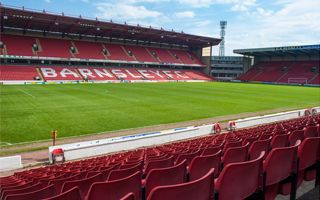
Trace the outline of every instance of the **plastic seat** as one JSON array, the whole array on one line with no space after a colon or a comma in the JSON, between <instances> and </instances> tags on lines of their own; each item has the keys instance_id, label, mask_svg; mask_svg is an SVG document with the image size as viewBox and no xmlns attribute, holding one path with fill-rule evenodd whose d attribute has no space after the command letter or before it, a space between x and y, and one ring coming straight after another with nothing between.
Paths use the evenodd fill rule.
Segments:
<instances>
[{"instance_id":1,"label":"plastic seat","mask_svg":"<svg viewBox=\"0 0 320 200\"><path fill-rule=\"evenodd\" d=\"M75 187L58 195L54 196L50 198L44 199L47 200L79 200L83 198L81 198L80 189L77 187Z\"/></svg>"},{"instance_id":2,"label":"plastic seat","mask_svg":"<svg viewBox=\"0 0 320 200\"><path fill-rule=\"evenodd\" d=\"M308 126L304 131L304 136L305 138L312 137L317 137L318 135L318 129L317 131L318 127L316 126Z\"/></svg>"},{"instance_id":3,"label":"plastic seat","mask_svg":"<svg viewBox=\"0 0 320 200\"><path fill-rule=\"evenodd\" d=\"M296 130L294 131L290 134L288 139L289 141L289 146L291 146L295 144L297 140L299 140L303 141L304 137L304 130Z\"/></svg>"},{"instance_id":4,"label":"plastic seat","mask_svg":"<svg viewBox=\"0 0 320 200\"><path fill-rule=\"evenodd\" d=\"M142 163L140 163L133 167L125 169L112 170L109 175L107 180L110 181L124 178L129 176L137 172L141 172L142 170Z\"/></svg>"},{"instance_id":5,"label":"plastic seat","mask_svg":"<svg viewBox=\"0 0 320 200\"><path fill-rule=\"evenodd\" d=\"M142 180L142 185L144 186L145 190L145 195L147 198L152 189L158 186L169 185L177 184L182 183L185 181L186 173L186 160L185 160L180 163L179 164L172 167L153 169L148 173L145 180Z\"/></svg>"},{"instance_id":6,"label":"plastic seat","mask_svg":"<svg viewBox=\"0 0 320 200\"><path fill-rule=\"evenodd\" d=\"M53 185L49 185L51 186L48 186L39 190L33 191L33 192L17 194L8 195L5 199L6 200L25 200L42 199L54 196L56 193L55 189Z\"/></svg>"},{"instance_id":7,"label":"plastic seat","mask_svg":"<svg viewBox=\"0 0 320 200\"><path fill-rule=\"evenodd\" d=\"M260 152L260 155L255 159L250 161L235 163L228 164L221 172L219 176L215 181L215 200L233 200L244 199L254 194L261 184L262 167L262 163L265 152Z\"/></svg>"},{"instance_id":8,"label":"plastic seat","mask_svg":"<svg viewBox=\"0 0 320 200\"><path fill-rule=\"evenodd\" d=\"M165 186L160 186L156 187L153 189L148 197L148 200L175 200L179 199L188 200L205 200L212 199L213 195L214 185L214 169L211 169L206 175L197 180L185 183L173 185Z\"/></svg>"},{"instance_id":9,"label":"plastic seat","mask_svg":"<svg viewBox=\"0 0 320 200\"><path fill-rule=\"evenodd\" d=\"M214 176L217 177L220 171L220 165L221 155L222 151L220 149L220 151L213 155L203 156L198 156L193 159L190 164L188 168L189 176L189 181L192 181L200 178L206 174L211 168L214 168L215 169Z\"/></svg>"},{"instance_id":10,"label":"plastic seat","mask_svg":"<svg viewBox=\"0 0 320 200\"><path fill-rule=\"evenodd\" d=\"M79 174L75 174L75 175L65 178L59 179L54 179L50 181L49 181L48 185L52 185L50 184L54 185L55 188L57 193L59 193L57 194L61 193L61 191L63 184L67 181L78 180L79 178Z\"/></svg>"},{"instance_id":11,"label":"plastic seat","mask_svg":"<svg viewBox=\"0 0 320 200\"><path fill-rule=\"evenodd\" d=\"M90 188L86 199L89 200L104 200L102 199L111 200L118 200L126 195L131 192L134 193L135 198L137 199L141 199L141 177L142 175L140 171L139 171L126 178L111 181L94 183Z\"/></svg>"},{"instance_id":12,"label":"plastic seat","mask_svg":"<svg viewBox=\"0 0 320 200\"><path fill-rule=\"evenodd\" d=\"M150 170L157 168L163 168L170 167L174 165L174 161L172 155L171 157L159 160L155 160L147 162L144 172L145 176L146 175L148 174Z\"/></svg>"},{"instance_id":13,"label":"plastic seat","mask_svg":"<svg viewBox=\"0 0 320 200\"><path fill-rule=\"evenodd\" d=\"M278 193L279 185L280 182L286 179L295 173L297 158L297 154L298 146L301 142L299 139L296 144L296 145L288 147L276 148L272 149L266 158L263 164L264 179L263 182L263 191L265 191L265 199L267 200L275 198ZM295 186L293 182L291 182L291 186Z\"/></svg>"},{"instance_id":14,"label":"plastic seat","mask_svg":"<svg viewBox=\"0 0 320 200\"><path fill-rule=\"evenodd\" d=\"M249 159L250 160L251 160L255 159L259 157L262 151L264 151L265 152L264 157L264 159L267 155L269 151L270 147L270 143L271 139L266 139L268 140L259 140L252 143L248 151Z\"/></svg>"},{"instance_id":15,"label":"plastic seat","mask_svg":"<svg viewBox=\"0 0 320 200\"><path fill-rule=\"evenodd\" d=\"M288 144L288 136L287 134L283 134L281 135L277 135L273 136L272 140L271 141L271 148L274 149L272 148L277 148L286 147Z\"/></svg>"},{"instance_id":16,"label":"plastic seat","mask_svg":"<svg viewBox=\"0 0 320 200\"><path fill-rule=\"evenodd\" d=\"M42 183L38 183L34 184L31 184L26 187L15 189L4 189L2 192L1 199L5 199L6 196L16 194L29 193L43 188L41 184Z\"/></svg>"},{"instance_id":17,"label":"plastic seat","mask_svg":"<svg viewBox=\"0 0 320 200\"><path fill-rule=\"evenodd\" d=\"M227 152L225 151L229 148L240 147L242 144L242 140L238 140L240 141L228 142L224 145L223 152Z\"/></svg>"},{"instance_id":18,"label":"plastic seat","mask_svg":"<svg viewBox=\"0 0 320 200\"><path fill-rule=\"evenodd\" d=\"M98 174L89 178L82 179L73 181L68 181L63 184L61 192L65 192L73 188L74 187L78 187L80 190L81 196L84 197L87 193L91 185L95 182L103 181L102 174Z\"/></svg>"},{"instance_id":19,"label":"plastic seat","mask_svg":"<svg viewBox=\"0 0 320 200\"><path fill-rule=\"evenodd\" d=\"M247 160L248 150L248 144L249 146L248 142L246 145L238 147L228 148L224 154L221 159L222 165L225 166L230 163L241 162L243 162Z\"/></svg>"},{"instance_id":20,"label":"plastic seat","mask_svg":"<svg viewBox=\"0 0 320 200\"><path fill-rule=\"evenodd\" d=\"M216 147L210 147L206 148L202 151L201 156L213 155L214 154L218 153L221 149L222 148L218 146Z\"/></svg>"},{"instance_id":21,"label":"plastic seat","mask_svg":"<svg viewBox=\"0 0 320 200\"><path fill-rule=\"evenodd\" d=\"M135 196L134 193L130 192L132 193L129 193L121 198L120 200L135 200Z\"/></svg>"},{"instance_id":22,"label":"plastic seat","mask_svg":"<svg viewBox=\"0 0 320 200\"><path fill-rule=\"evenodd\" d=\"M179 154L176 159L175 162L176 163L180 163L184 160L186 160L186 164L189 165L193 158L199 155L199 151L195 151L197 152L183 154Z\"/></svg>"}]
</instances>

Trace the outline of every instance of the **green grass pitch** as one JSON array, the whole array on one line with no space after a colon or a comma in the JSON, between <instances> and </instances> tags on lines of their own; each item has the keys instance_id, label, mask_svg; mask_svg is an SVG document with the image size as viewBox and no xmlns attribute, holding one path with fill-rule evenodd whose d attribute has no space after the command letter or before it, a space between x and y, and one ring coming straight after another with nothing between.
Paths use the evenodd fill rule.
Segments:
<instances>
[{"instance_id":1,"label":"green grass pitch","mask_svg":"<svg viewBox=\"0 0 320 200\"><path fill-rule=\"evenodd\" d=\"M207 83L148 83L126 84L83 84L73 85L69 84L57 85L16 85L12 86L4 85L0 86L1 123L0 131L1 135L0 142L14 143L49 139L51 130L58 129L58 138L109 131L191 120L247 112L251 112L281 108L302 108L320 105L320 88L250 84L209 82Z\"/></svg>"}]
</instances>

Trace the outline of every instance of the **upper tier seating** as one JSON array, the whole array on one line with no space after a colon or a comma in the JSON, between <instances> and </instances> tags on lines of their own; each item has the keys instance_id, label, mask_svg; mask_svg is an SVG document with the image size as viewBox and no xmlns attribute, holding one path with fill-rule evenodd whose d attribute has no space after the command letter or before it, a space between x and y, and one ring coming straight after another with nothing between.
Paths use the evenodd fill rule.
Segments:
<instances>
[{"instance_id":1,"label":"upper tier seating","mask_svg":"<svg viewBox=\"0 0 320 200\"><path fill-rule=\"evenodd\" d=\"M158 63L159 61L150 54L146 49L146 48L138 46L125 46L125 48L129 51L131 51L137 60L141 62L153 62Z\"/></svg>"},{"instance_id":2,"label":"upper tier seating","mask_svg":"<svg viewBox=\"0 0 320 200\"><path fill-rule=\"evenodd\" d=\"M273 199L280 192L295 197L296 190L290 191L290 183L295 183L293 177L298 177L298 187L303 180L309 181L315 179L317 173L315 169L320 163L320 143L320 114L312 116L298 118L220 134L212 135L150 147L144 147L139 149L54 165L35 168L14 173L14 175L0 178L0 199L13 199L13 193L18 197L22 197L24 192L28 191L28 197L38 197L39 191L50 191L43 198L66 196L71 188L64 186L72 183L78 186L80 190L74 189L73 195L81 199L94 199L94 196L101 197L104 193L108 199L119 199L131 192L137 200L144 199L170 199L168 190L171 194L179 195L179 199L207 199L213 197L213 187L216 187L214 200L225 199L240 199L248 197L255 191L260 192L265 190L267 199ZM283 147L271 149L267 155L260 154L256 160L247 158L241 162L225 164L216 175L215 185L213 180L215 169L209 171L210 167L205 166L206 170L189 176L192 180L188 181L187 177L181 178L181 174L177 175L180 183L184 179L183 183L166 184L165 179L158 183L148 178L144 179L142 174L147 164L157 160L200 152L210 152L205 150L209 148L220 148L219 153L213 156L216 163L223 161L223 153L231 149L241 141L245 141L249 138L256 138L251 143L246 142L246 145L253 145L262 138L267 138L267 144L275 137L279 135L291 135L297 130L304 130L305 134L302 143L299 139L294 145L287 144ZM191 169L189 173L194 173L193 163L200 162L206 166L207 160L199 155L194 157L189 166L184 165L179 171ZM83 180L97 176L103 179L93 183L83 186ZM168 170L172 170L181 165L171 167L152 169L158 172L169 174ZM148 195L142 192L144 186L149 187L152 185L151 191L148 191ZM294 163L298 163L298 158L300 161L298 171L293 170ZM194 186L201 188L203 192L198 194L199 190L189 188ZM57 180L63 180L58 185L52 184ZM122 192L113 198L112 194L117 195L116 189ZM47 184L43 185L48 179L52 179ZM267 173L262 181L263 172ZM289 177L288 182L282 181ZM238 174L239 178L232 180ZM285 184L289 184L289 190L287 188ZM128 195L129 200L133 195ZM249 153L253 149L249 147ZM204 181L209 177L210 181ZM128 180L134 179L134 183ZM81 191L82 197L78 197ZM164 195L161 191L166 191ZM113 177L109 178L111 173ZM316 126L317 132L314 131Z\"/></svg>"},{"instance_id":3,"label":"upper tier seating","mask_svg":"<svg viewBox=\"0 0 320 200\"><path fill-rule=\"evenodd\" d=\"M39 41L41 45L41 49L42 50L38 51L38 56L45 57L67 58L71 58L73 57L70 51L71 46L73 46L71 42L68 40L59 39L43 38L39 38Z\"/></svg>"},{"instance_id":4,"label":"upper tier seating","mask_svg":"<svg viewBox=\"0 0 320 200\"><path fill-rule=\"evenodd\" d=\"M270 62L260 62L256 64L249 70L238 78L239 80L248 81L274 82L281 83L304 83L315 84L320 84L319 69L319 61L274 61ZM312 67L315 67L317 70L314 72L311 71Z\"/></svg>"},{"instance_id":5,"label":"upper tier seating","mask_svg":"<svg viewBox=\"0 0 320 200\"><path fill-rule=\"evenodd\" d=\"M77 48L78 52L75 56L78 58L95 59L105 59L105 57L103 54L103 46L99 43L83 41L74 41L75 47Z\"/></svg>"},{"instance_id":6,"label":"upper tier seating","mask_svg":"<svg viewBox=\"0 0 320 200\"><path fill-rule=\"evenodd\" d=\"M8 55L27 56L35 56L35 55L32 50L32 47L36 42L35 38L31 37L27 37L25 35L24 37L12 35L1 34L0 40L3 42L6 48L6 54Z\"/></svg>"},{"instance_id":7,"label":"upper tier seating","mask_svg":"<svg viewBox=\"0 0 320 200\"><path fill-rule=\"evenodd\" d=\"M70 58L91 59L108 60L126 62L134 61L135 62L145 62L175 64L194 65L203 66L203 63L192 53L185 50L179 50L138 46L130 45L112 44L100 42L79 41L75 40L48 38L40 37L18 36L5 34L1 34L1 41L5 44L5 48L0 50L0 54L23 56L36 56L45 57L64 58L68 59ZM32 45L38 44L38 50L33 52ZM175 54L177 58L174 57Z\"/></svg>"}]
</instances>

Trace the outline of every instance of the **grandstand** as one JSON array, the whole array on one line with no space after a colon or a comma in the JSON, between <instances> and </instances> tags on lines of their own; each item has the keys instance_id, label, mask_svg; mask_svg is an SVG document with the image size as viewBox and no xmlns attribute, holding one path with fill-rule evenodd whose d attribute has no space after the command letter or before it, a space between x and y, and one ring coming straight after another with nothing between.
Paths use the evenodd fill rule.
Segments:
<instances>
[{"instance_id":1,"label":"grandstand","mask_svg":"<svg viewBox=\"0 0 320 200\"><path fill-rule=\"evenodd\" d=\"M122 200L164 200L168 199L201 200L276 199L278 194L287 195L292 200L297 199L299 191L305 182L313 181L311 189L318 190L320 182L320 107L315 108L285 112L272 123L261 116L242 120L249 124L240 129L230 127L229 131L220 132L221 128L219 123L185 127L177 127L171 130L126 135L120 138L112 137L89 141L81 141L84 146L74 142L75 147L64 149L55 145L55 137L53 146L49 147L49 160L53 162L51 165L13 171L11 175L0 178L0 199L9 200L36 199L97 200L101 199ZM95 83L144 82L207 82L215 80L210 74L215 74L218 78L229 80L239 75L243 65L247 72L238 78L245 82L266 82L288 84L300 84L319 85L319 45L296 48L253 50L235 50L235 52L244 55L244 59L237 57L203 58L201 49L218 45L221 40L217 38L206 37L138 25L121 24L110 21L69 16L61 14L4 6L0 4L1 13L0 62L0 82L4 84L51 84L88 82ZM128 102L116 95L120 88L108 89L103 83L98 90L100 97L96 97L93 88L68 88L64 91L57 89L58 93L47 95L52 101L45 104L55 104L43 119L51 127L50 120L55 120L54 116L61 109L68 112L70 123L75 114L67 109L81 112L79 117L97 124L103 124L113 120L128 124L127 129L132 128L129 122L117 119L116 115L129 115L131 106L146 117L138 119L131 112L129 118L142 121L151 116L140 110L137 105L142 105L149 109L150 113L160 110L163 118L167 118L169 109L181 106L180 102L190 99L185 106L187 110L177 114L185 115L196 110L208 112L208 108L214 106L200 107L207 102L212 84L207 86L201 100L189 94L196 90L201 90L201 85L194 85L195 90L190 90L190 83L179 92L174 88L167 92L165 84L160 85L166 93L152 94L157 88L136 88L131 94L146 90L151 91L151 96L165 99L173 95L176 100L171 107L156 107L152 104L145 103L138 95L128 98L129 91L119 92ZM30 118L29 125L38 126L38 121L32 121L37 112L42 112L41 107L45 107L36 96L18 87L0 85L14 90L2 92L10 95L10 101L5 117L13 119L14 123L21 123L22 118ZM218 95L227 97L217 101L223 112L240 109L245 106L233 103L251 98L259 104L261 99L272 102L263 109L279 108L271 105L279 103L274 96L257 96L269 89L246 90L245 86L251 84L237 84L243 86L235 91L235 87L227 88L236 83L219 83L224 85L214 88ZM318 102L310 98L306 104L295 104L285 109L318 106ZM121 152L110 151L103 155L112 144L122 147ZM46 92L55 88L43 88L39 85L34 85L44 92L37 96L46 96ZM66 103L66 93L71 99L70 109L59 105ZM66 160L67 151L74 155L74 161ZM83 129L88 128L78 122L66 126L78 126ZM21 118L15 118L15 109L21 111ZM18 90L26 97L16 100ZM95 115L91 115L84 107L88 107L95 111ZM307 94L312 95L316 88L308 88ZM33 105L22 109L14 104ZM146 137L147 145L136 137ZM252 105L252 111L265 111ZM107 112L103 113L99 109L112 110L113 115ZM118 112L119 107L128 107L128 110ZM291 96L283 94L286 103ZM109 114L111 118L95 119ZM258 125L249 123L255 121L264 121ZM68 86L100 86L80 84ZM164 105L167 101L151 101ZM281 86L272 86L279 88L280 94L284 90ZM78 92L87 96L72 96ZM96 106L101 104L109 106L104 108ZM131 147L127 141L136 142ZM76 155L79 148L83 153ZM29 136L37 139L32 132ZM93 96L87 95L88 91L92 92ZM113 105L117 101L124 104ZM249 66L252 57L254 64ZM206 131L199 133L204 126ZM75 139L79 136L69 134ZM97 100L92 104L86 102ZM55 103L57 95L60 99ZM221 62L215 64L215 59ZM197 103L199 107L192 107Z\"/></svg>"},{"instance_id":2,"label":"grandstand","mask_svg":"<svg viewBox=\"0 0 320 200\"><path fill-rule=\"evenodd\" d=\"M155 28L121 24L93 19L76 18L58 14L1 6L1 13L3 18L0 46L1 68L1 75L0 80L5 83L13 81L17 83L35 81L41 82L64 81L81 81L88 79L93 82L110 81L210 81L214 79L203 72L207 65L201 61L202 48L219 44L220 39L198 36ZM50 23L49 27L45 26Z\"/></svg>"},{"instance_id":3,"label":"grandstand","mask_svg":"<svg viewBox=\"0 0 320 200\"><path fill-rule=\"evenodd\" d=\"M245 67L246 72L242 75L237 78L242 81L257 82L264 82L282 84L297 84L320 85L319 67L320 61L320 45L307 45L305 46L275 47L273 48L249 49L244 49L234 50L234 53L236 53L244 55L245 59L250 60ZM252 61L253 65L250 65Z\"/></svg>"}]
</instances>

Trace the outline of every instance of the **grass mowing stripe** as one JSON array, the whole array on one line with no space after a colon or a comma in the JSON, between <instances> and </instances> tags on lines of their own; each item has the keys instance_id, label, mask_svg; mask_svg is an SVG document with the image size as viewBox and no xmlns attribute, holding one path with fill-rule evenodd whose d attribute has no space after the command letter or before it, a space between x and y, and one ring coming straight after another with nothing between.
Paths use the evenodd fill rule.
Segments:
<instances>
[{"instance_id":1,"label":"grass mowing stripe","mask_svg":"<svg viewBox=\"0 0 320 200\"><path fill-rule=\"evenodd\" d=\"M115 84L41 85L4 85L0 86L0 103L1 109L0 118L1 122L0 131L0 142L7 142L14 143L49 139L51 130L58 129L58 138L108 131L141 127L159 124L171 123L204 118L274 109L279 108L286 108L291 109L316 106L320 105L320 88L251 84L213 82L215 83L157 83ZM37 98L29 98L22 90L28 92Z\"/></svg>"}]
</instances>

